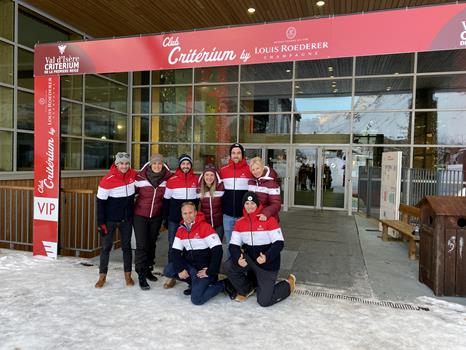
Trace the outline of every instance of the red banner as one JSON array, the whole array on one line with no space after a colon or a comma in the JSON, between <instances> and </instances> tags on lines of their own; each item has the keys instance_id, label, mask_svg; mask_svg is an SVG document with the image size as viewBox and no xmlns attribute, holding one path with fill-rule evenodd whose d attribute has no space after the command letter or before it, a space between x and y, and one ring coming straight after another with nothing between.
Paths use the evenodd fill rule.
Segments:
<instances>
[{"instance_id":1,"label":"red banner","mask_svg":"<svg viewBox=\"0 0 466 350\"><path fill-rule=\"evenodd\" d=\"M37 45L35 49L35 76L62 74L75 74L138 71L213 66L307 60L345 57L466 48L466 3L370 13L327 18L208 30L116 39Z\"/></svg>"},{"instance_id":2,"label":"red banner","mask_svg":"<svg viewBox=\"0 0 466 350\"><path fill-rule=\"evenodd\" d=\"M34 193L33 254L46 256L57 259L59 197L59 186L60 130L60 76L48 76L46 77L36 77L34 84L34 111L34 123L35 127L34 138Z\"/></svg>"}]
</instances>

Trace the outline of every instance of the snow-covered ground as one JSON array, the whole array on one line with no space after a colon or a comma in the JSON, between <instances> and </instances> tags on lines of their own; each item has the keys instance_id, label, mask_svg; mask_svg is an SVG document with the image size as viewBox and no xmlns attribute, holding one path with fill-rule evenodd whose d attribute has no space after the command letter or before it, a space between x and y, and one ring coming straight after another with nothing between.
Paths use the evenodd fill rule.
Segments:
<instances>
[{"instance_id":1,"label":"snow-covered ground","mask_svg":"<svg viewBox=\"0 0 466 350\"><path fill-rule=\"evenodd\" d=\"M231 301L224 295L219 295L203 306L194 306L182 292L185 286L179 282L173 290L163 290L161 280L151 284L152 290L143 292L137 286L130 288L124 287L122 266L111 263L106 287L100 290L94 288L98 273L97 266L83 266L84 259L62 257L55 262L32 257L30 253L0 250L0 349L185 349L324 349L466 349L466 307L429 298L419 298L419 305L427 306L431 311L401 310L347 301L296 295L270 308L261 308L253 298L242 304ZM298 285L300 291L306 287Z\"/></svg>"}]
</instances>

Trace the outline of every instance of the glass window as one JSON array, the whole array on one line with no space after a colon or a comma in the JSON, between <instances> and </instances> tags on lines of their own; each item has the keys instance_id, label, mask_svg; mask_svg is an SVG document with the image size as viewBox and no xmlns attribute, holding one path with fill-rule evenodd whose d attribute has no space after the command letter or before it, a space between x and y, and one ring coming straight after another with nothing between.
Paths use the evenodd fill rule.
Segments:
<instances>
[{"instance_id":1,"label":"glass window","mask_svg":"<svg viewBox=\"0 0 466 350\"><path fill-rule=\"evenodd\" d=\"M141 169L144 165L149 159L149 145L147 144L142 144L136 143L132 145L132 152L131 156L132 166L135 169Z\"/></svg>"},{"instance_id":2,"label":"glass window","mask_svg":"<svg viewBox=\"0 0 466 350\"><path fill-rule=\"evenodd\" d=\"M13 85L13 80L14 58L13 54L14 52L14 46L0 41L0 82ZM0 7L1 9L1 4ZM0 17L1 19L1 14Z\"/></svg>"},{"instance_id":3,"label":"glass window","mask_svg":"<svg viewBox=\"0 0 466 350\"><path fill-rule=\"evenodd\" d=\"M464 164L466 164L466 148L444 147L432 147L415 147L414 149L413 168L436 169L443 169L458 170L462 168L464 170Z\"/></svg>"},{"instance_id":4,"label":"glass window","mask_svg":"<svg viewBox=\"0 0 466 350\"><path fill-rule=\"evenodd\" d=\"M351 113L312 113L294 114L294 133L293 142L296 143L349 143L350 124Z\"/></svg>"},{"instance_id":5,"label":"glass window","mask_svg":"<svg viewBox=\"0 0 466 350\"><path fill-rule=\"evenodd\" d=\"M414 144L449 144L466 145L466 111L456 111L452 112L444 111L434 111L430 112L416 112L415 117L415 125Z\"/></svg>"},{"instance_id":6,"label":"glass window","mask_svg":"<svg viewBox=\"0 0 466 350\"><path fill-rule=\"evenodd\" d=\"M116 153L126 151L126 143L113 143L102 141L96 141L86 140L84 144L84 169L108 169L114 161L114 157Z\"/></svg>"},{"instance_id":7,"label":"glass window","mask_svg":"<svg viewBox=\"0 0 466 350\"><path fill-rule=\"evenodd\" d=\"M456 109L458 108L465 109L466 107L466 74L462 74L458 75L426 76L418 76L416 90L416 108Z\"/></svg>"},{"instance_id":8,"label":"glass window","mask_svg":"<svg viewBox=\"0 0 466 350\"><path fill-rule=\"evenodd\" d=\"M418 66L417 71L418 73L431 72L454 71L466 71L466 50L462 49L458 50L451 50L430 52L426 52L418 53Z\"/></svg>"},{"instance_id":9,"label":"glass window","mask_svg":"<svg viewBox=\"0 0 466 350\"><path fill-rule=\"evenodd\" d=\"M192 126L191 115L177 115L173 116L152 116L152 134L152 142L191 142L191 134Z\"/></svg>"},{"instance_id":10,"label":"glass window","mask_svg":"<svg viewBox=\"0 0 466 350\"><path fill-rule=\"evenodd\" d=\"M204 170L204 167L208 164L213 164L218 170L222 167L228 164L229 156L229 149L230 145L194 145L194 170L199 172Z\"/></svg>"},{"instance_id":11,"label":"glass window","mask_svg":"<svg viewBox=\"0 0 466 350\"><path fill-rule=\"evenodd\" d=\"M207 115L203 116L194 116L194 141L204 143L231 143L236 141L237 127L237 117L229 115Z\"/></svg>"},{"instance_id":12,"label":"glass window","mask_svg":"<svg viewBox=\"0 0 466 350\"><path fill-rule=\"evenodd\" d=\"M36 43L61 42L70 40L72 38L68 32L52 24L36 15L29 14L20 9L18 16L18 42L23 45L33 48Z\"/></svg>"},{"instance_id":13,"label":"glass window","mask_svg":"<svg viewBox=\"0 0 466 350\"><path fill-rule=\"evenodd\" d=\"M387 110L406 109L410 109L412 106L412 77L403 77L401 78L371 79L356 79L356 88L354 100L354 108L357 110L379 110L383 109Z\"/></svg>"},{"instance_id":14,"label":"glass window","mask_svg":"<svg viewBox=\"0 0 466 350\"><path fill-rule=\"evenodd\" d=\"M128 84L128 72L122 72L118 73L110 73L100 74L111 79L121 82L125 84Z\"/></svg>"},{"instance_id":15,"label":"glass window","mask_svg":"<svg viewBox=\"0 0 466 350\"><path fill-rule=\"evenodd\" d=\"M17 171L28 171L33 170L34 158L34 135L29 133L17 133Z\"/></svg>"},{"instance_id":16,"label":"glass window","mask_svg":"<svg viewBox=\"0 0 466 350\"><path fill-rule=\"evenodd\" d=\"M5 131L0 131L0 171L13 171L13 133Z\"/></svg>"},{"instance_id":17,"label":"glass window","mask_svg":"<svg viewBox=\"0 0 466 350\"><path fill-rule=\"evenodd\" d=\"M82 84L82 75L69 75L65 76L61 76L60 82L61 92L61 97L69 99L78 101L82 101L82 95L83 91Z\"/></svg>"},{"instance_id":18,"label":"glass window","mask_svg":"<svg viewBox=\"0 0 466 350\"><path fill-rule=\"evenodd\" d=\"M226 66L222 67L215 67L195 68L195 83L213 82L218 83L238 81L238 66Z\"/></svg>"},{"instance_id":19,"label":"glass window","mask_svg":"<svg viewBox=\"0 0 466 350\"><path fill-rule=\"evenodd\" d=\"M360 166L377 167L381 167L382 163L382 156L383 152L389 152L402 151L402 168L409 168L410 158L410 151L408 147L398 147L394 145L387 147L381 146L377 147L369 146L359 146L353 147L353 169L354 169Z\"/></svg>"},{"instance_id":20,"label":"glass window","mask_svg":"<svg viewBox=\"0 0 466 350\"><path fill-rule=\"evenodd\" d=\"M158 153L163 154L165 162L174 173L178 167L178 157L182 154L191 154L191 146L187 144L151 144L151 154Z\"/></svg>"},{"instance_id":21,"label":"glass window","mask_svg":"<svg viewBox=\"0 0 466 350\"><path fill-rule=\"evenodd\" d=\"M145 141L149 141L149 116L133 116L132 129L133 136L132 141L140 141L138 142Z\"/></svg>"},{"instance_id":22,"label":"glass window","mask_svg":"<svg viewBox=\"0 0 466 350\"><path fill-rule=\"evenodd\" d=\"M233 113L237 111L237 101L238 87L235 83L234 85L219 85L199 86L195 87L195 112L206 113Z\"/></svg>"},{"instance_id":23,"label":"glass window","mask_svg":"<svg viewBox=\"0 0 466 350\"><path fill-rule=\"evenodd\" d=\"M279 63L259 64L245 65L241 66L241 81L250 81L273 80L283 80L292 78L293 62L281 62Z\"/></svg>"},{"instance_id":24,"label":"glass window","mask_svg":"<svg viewBox=\"0 0 466 350\"><path fill-rule=\"evenodd\" d=\"M410 125L410 112L397 112L389 113L383 112L365 113L355 112L353 118L353 142L363 144L374 144L397 143L409 143Z\"/></svg>"},{"instance_id":25,"label":"glass window","mask_svg":"<svg viewBox=\"0 0 466 350\"><path fill-rule=\"evenodd\" d=\"M60 147L61 147L60 153L61 157L61 165L60 163L61 170L80 170L81 166L81 139L73 138L61 137L61 143Z\"/></svg>"},{"instance_id":26,"label":"glass window","mask_svg":"<svg viewBox=\"0 0 466 350\"><path fill-rule=\"evenodd\" d=\"M133 85L150 85L150 71L140 71L138 72L133 72Z\"/></svg>"},{"instance_id":27,"label":"glass window","mask_svg":"<svg viewBox=\"0 0 466 350\"><path fill-rule=\"evenodd\" d=\"M340 58L338 59L326 59L322 60L300 61L296 62L296 78L318 78L329 77L331 78L336 77L351 76L353 69L353 58Z\"/></svg>"},{"instance_id":28,"label":"glass window","mask_svg":"<svg viewBox=\"0 0 466 350\"><path fill-rule=\"evenodd\" d=\"M254 115L240 116L240 129L239 136L240 142L249 143L290 143L290 126L291 116L287 113L282 115Z\"/></svg>"},{"instance_id":29,"label":"glass window","mask_svg":"<svg viewBox=\"0 0 466 350\"><path fill-rule=\"evenodd\" d=\"M104 78L92 75L88 75L86 78L86 103L92 104L101 107L111 109L125 113L127 112L127 87L121 85L110 81Z\"/></svg>"},{"instance_id":30,"label":"glass window","mask_svg":"<svg viewBox=\"0 0 466 350\"><path fill-rule=\"evenodd\" d=\"M108 111L86 106L85 111L85 135L89 137L94 137L104 139L120 140L122 141L126 140L127 126L127 122L126 115L122 115L114 113Z\"/></svg>"},{"instance_id":31,"label":"glass window","mask_svg":"<svg viewBox=\"0 0 466 350\"><path fill-rule=\"evenodd\" d=\"M13 128L13 89L8 88L0 86L0 127L7 128Z\"/></svg>"},{"instance_id":32,"label":"glass window","mask_svg":"<svg viewBox=\"0 0 466 350\"><path fill-rule=\"evenodd\" d=\"M152 113L191 113L192 109L192 88L187 86L181 87L160 87L152 88Z\"/></svg>"},{"instance_id":33,"label":"glass window","mask_svg":"<svg viewBox=\"0 0 466 350\"><path fill-rule=\"evenodd\" d=\"M351 80L347 79L341 80L304 81L296 82L295 87L295 104L294 109L299 112L312 111L332 111L351 110Z\"/></svg>"},{"instance_id":34,"label":"glass window","mask_svg":"<svg viewBox=\"0 0 466 350\"><path fill-rule=\"evenodd\" d=\"M34 80L33 76L34 64L34 56L33 52L32 52L18 48L18 85L24 88L34 90Z\"/></svg>"},{"instance_id":35,"label":"glass window","mask_svg":"<svg viewBox=\"0 0 466 350\"><path fill-rule=\"evenodd\" d=\"M66 101L61 100L61 111L60 128L62 134L77 135L82 135L82 106L79 104L73 103Z\"/></svg>"},{"instance_id":36,"label":"glass window","mask_svg":"<svg viewBox=\"0 0 466 350\"><path fill-rule=\"evenodd\" d=\"M17 129L34 130L34 94L21 91L17 91Z\"/></svg>"},{"instance_id":37,"label":"glass window","mask_svg":"<svg viewBox=\"0 0 466 350\"><path fill-rule=\"evenodd\" d=\"M14 38L14 5L13 1L7 0L0 0L0 36L13 42Z\"/></svg>"},{"instance_id":38,"label":"glass window","mask_svg":"<svg viewBox=\"0 0 466 350\"><path fill-rule=\"evenodd\" d=\"M411 53L407 54L381 55L376 56L356 57L356 75L382 75L397 74L412 73L413 71L414 54Z\"/></svg>"},{"instance_id":39,"label":"glass window","mask_svg":"<svg viewBox=\"0 0 466 350\"><path fill-rule=\"evenodd\" d=\"M192 84L192 69L179 69L175 70L170 70L152 71L152 85L158 85L181 84Z\"/></svg>"},{"instance_id":40,"label":"glass window","mask_svg":"<svg viewBox=\"0 0 466 350\"><path fill-rule=\"evenodd\" d=\"M291 111L291 82L287 83L270 83L248 84L241 84L241 98L240 102L241 106L241 112L286 112Z\"/></svg>"},{"instance_id":41,"label":"glass window","mask_svg":"<svg viewBox=\"0 0 466 350\"><path fill-rule=\"evenodd\" d=\"M136 114L146 114L150 113L149 109L150 109L149 101L150 89L149 87L145 88L134 88L133 91L133 113Z\"/></svg>"}]
</instances>

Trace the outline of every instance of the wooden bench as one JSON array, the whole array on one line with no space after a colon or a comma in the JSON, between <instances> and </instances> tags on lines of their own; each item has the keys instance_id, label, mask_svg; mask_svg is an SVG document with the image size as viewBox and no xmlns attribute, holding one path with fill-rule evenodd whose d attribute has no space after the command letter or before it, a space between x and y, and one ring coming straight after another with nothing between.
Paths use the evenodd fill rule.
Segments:
<instances>
[{"instance_id":1,"label":"wooden bench","mask_svg":"<svg viewBox=\"0 0 466 350\"><path fill-rule=\"evenodd\" d=\"M399 208L401 220L380 220L382 227L382 240L387 241L392 237L389 237L388 232L389 227L400 233L401 236L408 241L408 255L411 260L416 260L416 243L420 239L418 235L414 235L413 232L415 229L415 225L410 224L409 221L410 218L420 218L420 210L419 208L403 204L400 204Z\"/></svg>"}]
</instances>

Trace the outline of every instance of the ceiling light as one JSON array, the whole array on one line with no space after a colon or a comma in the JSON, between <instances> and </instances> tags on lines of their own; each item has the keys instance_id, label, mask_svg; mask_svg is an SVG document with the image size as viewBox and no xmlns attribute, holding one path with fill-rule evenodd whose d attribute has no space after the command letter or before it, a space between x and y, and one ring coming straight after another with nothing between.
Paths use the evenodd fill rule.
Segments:
<instances>
[{"instance_id":1,"label":"ceiling light","mask_svg":"<svg viewBox=\"0 0 466 350\"><path fill-rule=\"evenodd\" d=\"M391 89L391 88L389 85L387 88L386 86L386 91L390 91Z\"/></svg>"},{"instance_id":2,"label":"ceiling light","mask_svg":"<svg viewBox=\"0 0 466 350\"><path fill-rule=\"evenodd\" d=\"M329 72L332 72L333 71L333 67L331 66L329 66L328 69Z\"/></svg>"},{"instance_id":3,"label":"ceiling light","mask_svg":"<svg viewBox=\"0 0 466 350\"><path fill-rule=\"evenodd\" d=\"M251 7L249 8L247 9L249 10L247 10L249 14L254 14L256 10L254 9L256 8Z\"/></svg>"},{"instance_id":4,"label":"ceiling light","mask_svg":"<svg viewBox=\"0 0 466 350\"><path fill-rule=\"evenodd\" d=\"M325 1L317 1L316 4L317 6L321 7L325 5Z\"/></svg>"},{"instance_id":5,"label":"ceiling light","mask_svg":"<svg viewBox=\"0 0 466 350\"><path fill-rule=\"evenodd\" d=\"M290 69L286 69L286 72L289 73L292 71Z\"/></svg>"}]
</instances>

